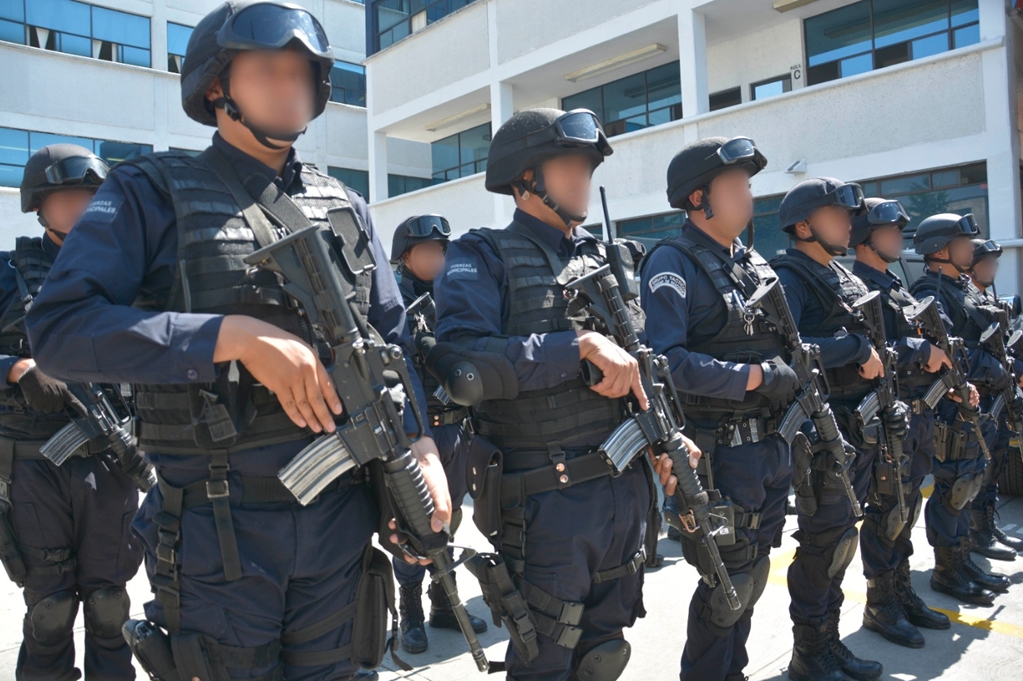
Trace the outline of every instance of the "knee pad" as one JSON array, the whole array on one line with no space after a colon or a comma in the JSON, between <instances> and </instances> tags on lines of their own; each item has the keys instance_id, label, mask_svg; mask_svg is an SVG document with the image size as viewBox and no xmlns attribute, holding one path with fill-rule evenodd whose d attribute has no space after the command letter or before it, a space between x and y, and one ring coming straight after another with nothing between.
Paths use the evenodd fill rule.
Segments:
<instances>
[{"instance_id":1,"label":"knee pad","mask_svg":"<svg viewBox=\"0 0 1023 681\"><path fill-rule=\"evenodd\" d=\"M730 576L733 585L741 605L740 609L732 610L726 598L721 584L717 585L711 593L707 605L708 611L705 616L714 626L725 629L734 625L747 610L751 610L762 594L766 587L770 568L770 560L768 556L764 556L755 562L749 572L738 573Z\"/></svg>"},{"instance_id":2,"label":"knee pad","mask_svg":"<svg viewBox=\"0 0 1023 681\"><path fill-rule=\"evenodd\" d=\"M631 657L631 645L623 639L615 639L599 644L580 657L578 662L570 677L570 681L615 681L621 676Z\"/></svg>"},{"instance_id":3,"label":"knee pad","mask_svg":"<svg viewBox=\"0 0 1023 681\"><path fill-rule=\"evenodd\" d=\"M105 587L91 592L83 600L83 606L86 632L99 639L117 639L118 648L121 644L121 627L128 620L130 604L130 600L127 591L122 587Z\"/></svg>"},{"instance_id":4,"label":"knee pad","mask_svg":"<svg viewBox=\"0 0 1023 681\"><path fill-rule=\"evenodd\" d=\"M79 602L76 594L71 591L61 591L46 597L30 608L26 618L26 633L31 635L36 642L45 646L59 645L72 636L74 622L77 615Z\"/></svg>"},{"instance_id":5,"label":"knee pad","mask_svg":"<svg viewBox=\"0 0 1023 681\"><path fill-rule=\"evenodd\" d=\"M883 535L888 542L894 542L897 537L902 534L905 528L910 525L913 519L909 518L904 523L901 517L900 510L897 505L884 514L881 520L881 527Z\"/></svg>"},{"instance_id":6,"label":"knee pad","mask_svg":"<svg viewBox=\"0 0 1023 681\"><path fill-rule=\"evenodd\" d=\"M855 526L845 531L841 536L835 546L830 564L827 571L828 578L833 578L838 574L846 569L851 563L855 555L858 544L858 533Z\"/></svg>"},{"instance_id":7,"label":"knee pad","mask_svg":"<svg viewBox=\"0 0 1023 681\"><path fill-rule=\"evenodd\" d=\"M983 475L977 475L973 473L969 473L957 478L952 485L949 494L949 505L957 511L961 511L969 503L974 499L979 492L983 484Z\"/></svg>"}]
</instances>

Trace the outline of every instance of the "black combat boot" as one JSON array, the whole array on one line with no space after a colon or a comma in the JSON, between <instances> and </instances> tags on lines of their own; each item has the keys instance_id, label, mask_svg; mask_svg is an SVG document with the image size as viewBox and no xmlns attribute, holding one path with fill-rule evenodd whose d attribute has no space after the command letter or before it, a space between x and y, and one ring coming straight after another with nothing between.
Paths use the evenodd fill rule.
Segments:
<instances>
[{"instance_id":1,"label":"black combat boot","mask_svg":"<svg viewBox=\"0 0 1023 681\"><path fill-rule=\"evenodd\" d=\"M793 681L844 681L845 677L840 667L839 661L832 651L830 643L827 621L816 626L810 625L793 625L794 641L793 652L788 671L789 678Z\"/></svg>"},{"instance_id":2,"label":"black combat boot","mask_svg":"<svg viewBox=\"0 0 1023 681\"><path fill-rule=\"evenodd\" d=\"M910 648L919 648L924 646L925 640L920 632L909 620L897 591L895 570L881 574L877 578L867 581L867 602L863 615L863 627L878 633L893 643Z\"/></svg>"},{"instance_id":3,"label":"black combat boot","mask_svg":"<svg viewBox=\"0 0 1023 681\"><path fill-rule=\"evenodd\" d=\"M969 545L972 550L992 560L1013 561L1016 556L1016 551L1002 544L995 532L996 528L993 504L987 504L981 509L971 510L969 538Z\"/></svg>"},{"instance_id":4,"label":"black combat boot","mask_svg":"<svg viewBox=\"0 0 1023 681\"><path fill-rule=\"evenodd\" d=\"M378 681L379 677L377 670L358 669L352 678L352 681Z\"/></svg>"},{"instance_id":5,"label":"black combat boot","mask_svg":"<svg viewBox=\"0 0 1023 681\"><path fill-rule=\"evenodd\" d=\"M828 630L829 642L833 654L838 661L841 670L847 675L858 681L872 681L880 677L884 671L881 662L857 658L845 645L841 640L839 630L840 611L836 609L829 612Z\"/></svg>"},{"instance_id":6,"label":"black combat boot","mask_svg":"<svg viewBox=\"0 0 1023 681\"><path fill-rule=\"evenodd\" d=\"M1001 575L988 573L980 566L973 562L970 553L970 543L968 539L963 538L960 553L960 558L966 573L981 587L997 593L1003 593L1007 592L1011 583L1007 577Z\"/></svg>"},{"instance_id":7,"label":"black combat boot","mask_svg":"<svg viewBox=\"0 0 1023 681\"><path fill-rule=\"evenodd\" d=\"M944 593L964 602L984 606L990 606L994 603L995 594L989 590L978 585L967 572L959 557L960 547L935 547L935 566L930 581L931 588L936 591Z\"/></svg>"},{"instance_id":8,"label":"black combat boot","mask_svg":"<svg viewBox=\"0 0 1023 681\"><path fill-rule=\"evenodd\" d=\"M1006 532L997 526L996 519L996 510L993 502L986 505L984 510L988 517L988 522L995 538L999 543L1012 549L1018 554L1023 553L1023 539L1009 536Z\"/></svg>"},{"instance_id":9,"label":"black combat boot","mask_svg":"<svg viewBox=\"0 0 1023 681\"><path fill-rule=\"evenodd\" d=\"M450 601L439 582L432 582L428 588L428 595L431 601L431 607L429 623L431 627L461 631ZM470 614L469 619L475 633L479 634L488 630L487 622Z\"/></svg>"},{"instance_id":10,"label":"black combat boot","mask_svg":"<svg viewBox=\"0 0 1023 681\"><path fill-rule=\"evenodd\" d=\"M899 597L910 623L918 627L939 630L949 629L951 625L949 618L944 614L928 607L912 586L909 561L905 559L896 569L896 586Z\"/></svg>"},{"instance_id":11,"label":"black combat boot","mask_svg":"<svg viewBox=\"0 0 1023 681\"><path fill-rule=\"evenodd\" d=\"M401 645L406 652L416 654L425 652L429 644L425 630L425 618L422 603L422 583L411 586L399 586L399 610L401 618Z\"/></svg>"}]
</instances>

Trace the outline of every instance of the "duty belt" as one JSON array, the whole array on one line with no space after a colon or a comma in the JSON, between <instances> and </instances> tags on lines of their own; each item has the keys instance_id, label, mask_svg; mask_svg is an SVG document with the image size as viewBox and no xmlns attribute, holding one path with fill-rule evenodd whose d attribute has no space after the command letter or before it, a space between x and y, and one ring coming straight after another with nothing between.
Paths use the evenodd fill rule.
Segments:
<instances>
[{"instance_id":1,"label":"duty belt","mask_svg":"<svg viewBox=\"0 0 1023 681\"><path fill-rule=\"evenodd\" d=\"M468 416L468 409L464 407L459 409L444 411L436 413L428 413L428 419L431 427L437 427L460 423Z\"/></svg>"}]
</instances>

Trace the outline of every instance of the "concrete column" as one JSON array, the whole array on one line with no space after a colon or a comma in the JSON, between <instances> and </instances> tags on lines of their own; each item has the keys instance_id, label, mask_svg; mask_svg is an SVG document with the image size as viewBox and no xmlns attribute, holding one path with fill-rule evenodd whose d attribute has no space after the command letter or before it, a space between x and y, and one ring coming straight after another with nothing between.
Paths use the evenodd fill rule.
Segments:
<instances>
[{"instance_id":1,"label":"concrete column","mask_svg":"<svg viewBox=\"0 0 1023 681\"><path fill-rule=\"evenodd\" d=\"M709 111L708 71L706 57L706 36L704 15L686 7L682 7L677 17L680 58L680 69L683 115L685 118Z\"/></svg>"},{"instance_id":2,"label":"concrete column","mask_svg":"<svg viewBox=\"0 0 1023 681\"><path fill-rule=\"evenodd\" d=\"M387 148L387 135L385 131L371 131L368 152L368 157L370 192L370 203L388 199L388 171Z\"/></svg>"},{"instance_id":3,"label":"concrete column","mask_svg":"<svg viewBox=\"0 0 1023 681\"><path fill-rule=\"evenodd\" d=\"M1004 38L1004 47L982 53L982 74L984 93L988 195L988 213L991 239L1002 242L1021 239L1020 142L1017 126L1017 76L1013 53L1019 46L1014 45L1014 32L1006 17L1002 3L980 2L981 41ZM1007 294L1019 291L1023 276L1020 271L1021 247L1006 248L1001 260L997 282L998 290Z\"/></svg>"}]
</instances>

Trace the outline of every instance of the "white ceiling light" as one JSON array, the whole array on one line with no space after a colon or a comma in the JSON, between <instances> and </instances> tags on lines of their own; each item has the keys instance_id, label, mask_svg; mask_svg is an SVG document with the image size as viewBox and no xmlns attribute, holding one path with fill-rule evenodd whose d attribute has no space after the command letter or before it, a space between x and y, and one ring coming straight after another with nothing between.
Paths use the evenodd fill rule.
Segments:
<instances>
[{"instance_id":1,"label":"white ceiling light","mask_svg":"<svg viewBox=\"0 0 1023 681\"><path fill-rule=\"evenodd\" d=\"M489 103L485 103L470 109L455 114L439 120L425 126L426 131L434 132L451 126L459 122L476 115L490 110L491 107Z\"/></svg>"},{"instance_id":2,"label":"white ceiling light","mask_svg":"<svg viewBox=\"0 0 1023 681\"><path fill-rule=\"evenodd\" d=\"M664 45L656 43L611 58L565 75L566 80L576 82L588 79L605 73L614 69L646 59L667 50Z\"/></svg>"},{"instance_id":3,"label":"white ceiling light","mask_svg":"<svg viewBox=\"0 0 1023 681\"><path fill-rule=\"evenodd\" d=\"M817 0L775 0L772 8L779 12L785 12L791 10L810 4Z\"/></svg>"}]
</instances>

